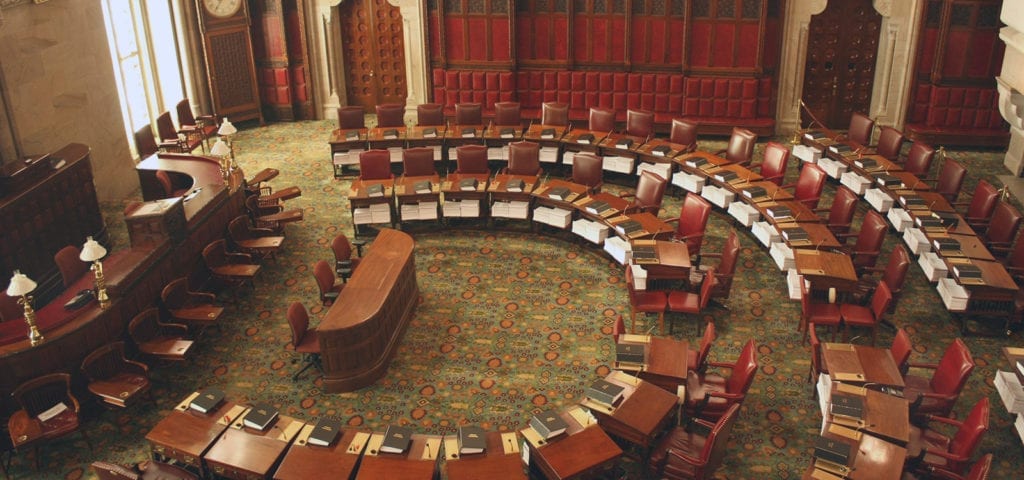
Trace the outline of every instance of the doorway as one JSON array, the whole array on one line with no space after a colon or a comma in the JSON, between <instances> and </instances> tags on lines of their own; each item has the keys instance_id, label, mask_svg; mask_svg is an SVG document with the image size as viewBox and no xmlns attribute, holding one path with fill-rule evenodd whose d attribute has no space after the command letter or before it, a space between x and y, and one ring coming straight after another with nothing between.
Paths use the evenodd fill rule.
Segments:
<instances>
[{"instance_id":1,"label":"doorway","mask_svg":"<svg viewBox=\"0 0 1024 480\"><path fill-rule=\"evenodd\" d=\"M341 3L339 12L348 105L361 105L367 113L373 113L376 105L384 103L406 103L406 85L405 54L402 19L399 8L391 5L385 0L352 0Z\"/></svg>"}]
</instances>

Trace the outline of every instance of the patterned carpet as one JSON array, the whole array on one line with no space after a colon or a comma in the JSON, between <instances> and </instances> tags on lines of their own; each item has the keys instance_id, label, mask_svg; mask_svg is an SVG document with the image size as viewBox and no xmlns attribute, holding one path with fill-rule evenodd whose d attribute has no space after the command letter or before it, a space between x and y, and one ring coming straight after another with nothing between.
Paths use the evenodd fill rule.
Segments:
<instances>
[{"instance_id":1,"label":"patterned carpet","mask_svg":"<svg viewBox=\"0 0 1024 480\"><path fill-rule=\"evenodd\" d=\"M182 398L201 386L220 385L236 402L270 401L285 414L308 420L329 414L352 426L381 428L391 423L411 424L419 433L451 433L458 424L475 423L492 430L518 430L541 408L562 408L580 400L583 387L607 372L614 353L610 334L614 317L628 312L621 267L599 250L562 233L530 233L524 224L490 232L467 226L443 230L421 226L413 229L421 303L385 378L370 387L348 394L324 394L311 374L294 383L290 377L297 367L284 314L290 302L301 301L311 309L314 324L324 314L311 273L315 261L333 259L328 244L339 231L352 235L346 182L332 178L328 144L331 122L306 122L244 128L234 141L239 162L249 175L268 165L282 170L272 186L300 185L304 195L287 203L305 209L305 221L287 227L286 245L276 260L265 263L254 292L245 293L240 304L228 303L224 324L199 338L196 360L183 366L152 365L158 406L144 403L124 412L90 407L85 427L96 448L91 452L76 435L44 450L43 471L33 472L29 455L14 456L11 473L18 478L91 478L87 465L93 460L133 463L147 458L146 432ZM729 454L716 477L732 479L796 479L810 462L813 439L820 427L820 416L806 379L810 354L798 335L799 303L787 299L784 277L750 233L741 230L741 258L728 307L710 312L720 335L711 352L712 360L732 361L748 338L756 339L760 368L729 443ZM997 453L993 478L1012 478L1022 447L991 383L996 368L1008 368L998 349L1018 338L972 336L965 339L978 365L955 411L962 417L982 395L993 400L992 426L980 450ZM916 348L911 361L935 362L959 331L917 266L912 266L908 286L891 320L910 332ZM970 191L978 178L1002 174L1001 155L994 152L950 152L972 172L964 191ZM705 251L719 251L731 226L729 217L717 211L710 221ZM127 245L119 203L105 206L116 249ZM669 315L678 337L699 341L693 320ZM626 460L620 472L628 478L645 478L635 462ZM680 199L666 197L665 217L678 216ZM893 332L881 328L878 345L889 345ZM701 149L715 150L722 141L702 141ZM645 330L653 326L653 318L638 318ZM605 191L629 190L612 184ZM899 241L891 234L887 245Z\"/></svg>"}]
</instances>

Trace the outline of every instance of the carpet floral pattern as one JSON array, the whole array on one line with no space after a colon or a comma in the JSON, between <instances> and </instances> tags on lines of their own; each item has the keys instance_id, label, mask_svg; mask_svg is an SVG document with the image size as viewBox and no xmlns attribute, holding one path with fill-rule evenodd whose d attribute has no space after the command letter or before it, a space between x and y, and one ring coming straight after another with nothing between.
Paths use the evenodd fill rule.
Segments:
<instances>
[{"instance_id":1,"label":"carpet floral pattern","mask_svg":"<svg viewBox=\"0 0 1024 480\"><path fill-rule=\"evenodd\" d=\"M91 478L88 465L93 459L133 464L148 457L144 435L188 393L208 385L218 385L236 402L269 401L287 414L309 421L327 414L353 426L380 429L391 423L408 424L421 433L448 434L461 424L476 423L490 430L513 431L524 427L533 413L546 408L559 409L579 401L585 386L608 372L615 353L610 334L616 316L630 317L621 266L593 246L552 230L533 233L526 224L491 230L470 223L449 228L413 227L421 301L385 377L370 387L346 394L324 394L313 371L294 383L290 376L301 366L290 348L290 333L284 315L289 304L298 300L310 309L314 324L328 311L319 301L311 267L319 260L333 260L328 244L339 231L352 236L346 181L332 178L327 140L331 122L302 122L241 129L234 142L239 163L249 175L266 166L282 170L271 186L300 185L304 194L287 205L305 209L305 221L287 226L285 246L276 259L265 262L253 291L221 293L228 311L221 325L198 338L198 356L184 365L151 365L157 405L142 403L127 411L104 410L88 402L85 427L95 446L92 452L76 435L43 449L43 470L34 472L30 455L15 455L10 472L17 478ZM759 370L729 442L729 454L716 477L732 479L798 479L811 460L812 442L822 423L808 382L809 352L798 333L799 303L788 299L785 279L755 238L741 228L741 256L728 307L710 311L719 335L711 352L712 361L733 361L748 338L756 340ZM991 383L996 369L1007 369L999 347L1018 343L1018 338L971 336L965 339L978 365L954 411L961 417L983 396L993 400L992 426L979 451L997 453L993 478L1012 478L1022 447ZM906 289L891 320L909 331L915 345L912 362L935 362L959 330L918 267L912 266ZM970 167L969 191L978 178L1002 174L998 152L950 152ZM732 225L725 212L716 212L710 222L703 250L719 252ZM107 204L105 214L116 249L128 245L120 212L124 203ZM677 337L699 342L697 320L669 314ZM629 478L646 478L637 462L624 460L619 474ZM665 198L664 218L678 215L681 198ZM639 316L638 330L654 329L656 318ZM893 332L880 328L878 346L889 345ZM701 149L712 150L723 142L701 141ZM607 185L605 191L629 191L628 187ZM891 233L886 244L889 248L900 241Z\"/></svg>"}]
</instances>

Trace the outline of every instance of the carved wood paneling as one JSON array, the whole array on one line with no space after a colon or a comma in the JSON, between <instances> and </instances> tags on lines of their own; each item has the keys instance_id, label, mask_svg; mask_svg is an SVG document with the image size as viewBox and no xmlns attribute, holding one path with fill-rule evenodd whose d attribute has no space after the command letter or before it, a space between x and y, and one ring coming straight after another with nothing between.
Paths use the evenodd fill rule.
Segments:
<instances>
[{"instance_id":1,"label":"carved wood paneling","mask_svg":"<svg viewBox=\"0 0 1024 480\"><path fill-rule=\"evenodd\" d=\"M342 3L340 13L340 26L342 34L343 53L346 72L348 103L352 105L361 105L368 111L372 111L374 106L381 103L405 103L407 89L402 18L399 9L391 5L385 0L361 0Z\"/></svg>"}]
</instances>

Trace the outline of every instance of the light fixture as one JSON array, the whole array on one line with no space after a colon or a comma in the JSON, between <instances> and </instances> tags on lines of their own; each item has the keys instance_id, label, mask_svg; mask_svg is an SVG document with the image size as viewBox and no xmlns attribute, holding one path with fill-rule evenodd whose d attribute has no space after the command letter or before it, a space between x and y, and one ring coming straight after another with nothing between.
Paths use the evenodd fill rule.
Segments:
<instances>
[{"instance_id":1,"label":"light fixture","mask_svg":"<svg viewBox=\"0 0 1024 480\"><path fill-rule=\"evenodd\" d=\"M20 297L17 302L24 305L24 317L29 329L28 338L32 346L36 346L45 339L38 329L35 320L35 313L31 305L32 298L29 294L36 289L37 284L19 271L15 270L6 292L9 297Z\"/></svg>"},{"instance_id":2,"label":"light fixture","mask_svg":"<svg viewBox=\"0 0 1024 480\"><path fill-rule=\"evenodd\" d=\"M226 144L222 138L218 138L210 150L210 155L220 157L221 171L225 180L229 177L231 168L230 161L230 147Z\"/></svg>"},{"instance_id":3,"label":"light fixture","mask_svg":"<svg viewBox=\"0 0 1024 480\"><path fill-rule=\"evenodd\" d=\"M238 132L236 128L225 116L216 134L222 137L226 142L227 153L218 153L217 155L224 155L225 158L229 157L230 161L225 163L225 179L227 178L228 174L236 168L234 164L234 158L233 145L231 140L231 136ZM222 147L220 151L224 152L224 147ZM214 154L212 150L210 154Z\"/></svg>"},{"instance_id":4,"label":"light fixture","mask_svg":"<svg viewBox=\"0 0 1024 480\"><path fill-rule=\"evenodd\" d=\"M237 130L231 122L225 117L222 123L217 132L221 136L229 136L237 133Z\"/></svg>"},{"instance_id":5,"label":"light fixture","mask_svg":"<svg viewBox=\"0 0 1024 480\"><path fill-rule=\"evenodd\" d=\"M106 291L102 264L100 260L107 254L107 250L90 236L89 236L82 249L80 255L80 259L86 262L92 262L91 268L94 272L95 276L96 296L101 308L105 309L109 307L109 298Z\"/></svg>"}]
</instances>

